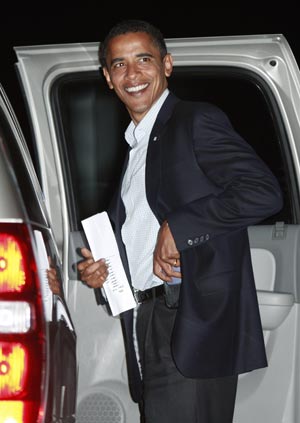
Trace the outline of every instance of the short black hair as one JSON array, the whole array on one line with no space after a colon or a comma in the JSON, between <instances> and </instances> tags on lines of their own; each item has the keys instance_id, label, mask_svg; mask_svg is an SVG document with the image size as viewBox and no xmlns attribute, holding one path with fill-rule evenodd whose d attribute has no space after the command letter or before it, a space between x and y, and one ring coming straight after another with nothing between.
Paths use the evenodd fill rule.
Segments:
<instances>
[{"instance_id":1,"label":"short black hair","mask_svg":"<svg viewBox=\"0 0 300 423\"><path fill-rule=\"evenodd\" d=\"M99 56L99 61L102 67L107 67L106 57L107 51L107 47L110 40L117 36L129 33L136 32L143 32L148 34L151 38L153 42L159 50L162 58L164 58L167 53L167 49L165 41L163 35L160 30L150 23L142 20L132 19L124 20L114 25L110 30L106 36L103 42L100 43L98 52Z\"/></svg>"}]
</instances>

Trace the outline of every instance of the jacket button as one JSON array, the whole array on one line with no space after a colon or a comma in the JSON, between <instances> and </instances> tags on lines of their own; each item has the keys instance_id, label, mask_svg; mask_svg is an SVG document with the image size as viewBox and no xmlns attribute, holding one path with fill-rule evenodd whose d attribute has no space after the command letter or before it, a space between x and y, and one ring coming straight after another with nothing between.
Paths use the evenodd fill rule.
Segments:
<instances>
[{"instance_id":1,"label":"jacket button","mask_svg":"<svg viewBox=\"0 0 300 423\"><path fill-rule=\"evenodd\" d=\"M209 240L210 237L209 234L206 234L205 236L205 240Z\"/></svg>"},{"instance_id":2,"label":"jacket button","mask_svg":"<svg viewBox=\"0 0 300 423\"><path fill-rule=\"evenodd\" d=\"M197 244L199 243L199 237L195 237L197 238L194 238L194 243Z\"/></svg>"},{"instance_id":3,"label":"jacket button","mask_svg":"<svg viewBox=\"0 0 300 423\"><path fill-rule=\"evenodd\" d=\"M192 244L193 246L193 242L194 243L192 239L188 239L187 244L191 246Z\"/></svg>"},{"instance_id":4,"label":"jacket button","mask_svg":"<svg viewBox=\"0 0 300 423\"><path fill-rule=\"evenodd\" d=\"M200 243L203 243L204 241L204 237L202 234L200 237Z\"/></svg>"}]
</instances>

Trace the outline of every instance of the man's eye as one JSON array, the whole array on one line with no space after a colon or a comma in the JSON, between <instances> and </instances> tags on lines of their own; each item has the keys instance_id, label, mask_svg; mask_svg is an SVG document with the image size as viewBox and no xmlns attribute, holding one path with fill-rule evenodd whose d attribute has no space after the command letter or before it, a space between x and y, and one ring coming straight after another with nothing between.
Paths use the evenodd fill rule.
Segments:
<instances>
[{"instance_id":1,"label":"man's eye","mask_svg":"<svg viewBox=\"0 0 300 423\"><path fill-rule=\"evenodd\" d=\"M116 69L120 68L124 66L124 63L120 63L122 62L114 64L113 68Z\"/></svg>"},{"instance_id":2,"label":"man's eye","mask_svg":"<svg viewBox=\"0 0 300 423\"><path fill-rule=\"evenodd\" d=\"M147 63L151 61L151 58L147 56L140 56L138 59L138 63Z\"/></svg>"}]
</instances>

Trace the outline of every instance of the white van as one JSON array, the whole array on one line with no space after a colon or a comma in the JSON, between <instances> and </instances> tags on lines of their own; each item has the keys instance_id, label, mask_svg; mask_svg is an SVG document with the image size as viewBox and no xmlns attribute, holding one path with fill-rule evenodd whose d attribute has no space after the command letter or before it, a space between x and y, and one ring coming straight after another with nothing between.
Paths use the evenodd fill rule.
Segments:
<instances>
[{"instance_id":1,"label":"white van","mask_svg":"<svg viewBox=\"0 0 300 423\"><path fill-rule=\"evenodd\" d=\"M167 39L167 45L174 58L174 70L169 82L170 88L179 98L212 102L225 111L235 128L254 148L271 169L280 183L284 198L284 206L280 213L249 229L252 257L269 367L240 376L234 418L234 423L296 423L300 421L300 407L298 399L300 384L299 300L300 296L300 209L299 205L300 185L300 73L292 52L284 36L280 34L265 35L175 39ZM99 301L98 293L79 282L75 263L80 259L76 253L82 245L82 220L106 209L118 181L126 146L123 135L129 119L125 108L108 88L99 70L97 55L98 43L73 44L21 47L15 48L18 72L27 103L33 131L36 154L34 159L63 264L64 289L67 302L77 335L77 354L79 370L76 422L139 423L139 412L129 395L123 342L119 317L110 317Z\"/></svg>"}]
</instances>

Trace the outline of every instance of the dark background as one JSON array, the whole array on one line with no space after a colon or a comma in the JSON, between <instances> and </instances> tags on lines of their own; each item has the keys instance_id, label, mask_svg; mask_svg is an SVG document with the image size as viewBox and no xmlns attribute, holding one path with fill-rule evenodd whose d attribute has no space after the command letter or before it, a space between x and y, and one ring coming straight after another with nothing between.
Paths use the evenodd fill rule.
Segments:
<instances>
[{"instance_id":1,"label":"dark background","mask_svg":"<svg viewBox=\"0 0 300 423\"><path fill-rule=\"evenodd\" d=\"M127 18L136 18L148 20L160 28L166 38L258 34L283 34L287 39L299 64L300 62L300 46L299 13L285 1L277 7L275 3L265 6L265 2L255 3L244 2L242 6L219 6L211 7L200 2L191 3L184 1L176 5L161 2L156 5L152 2L136 4L132 3L99 2L92 6L85 2L81 2L68 6L62 0L60 4L40 2L34 6L27 2L22 5L18 5L14 2L6 3L5 12L1 11L0 32L1 64L0 69L0 81L10 99L19 119L23 121L23 101L16 76L14 66L16 58L12 47L16 46L80 42L91 42L100 41L113 24L120 20Z\"/></svg>"}]
</instances>

